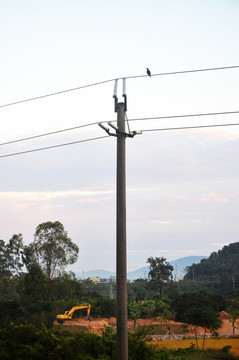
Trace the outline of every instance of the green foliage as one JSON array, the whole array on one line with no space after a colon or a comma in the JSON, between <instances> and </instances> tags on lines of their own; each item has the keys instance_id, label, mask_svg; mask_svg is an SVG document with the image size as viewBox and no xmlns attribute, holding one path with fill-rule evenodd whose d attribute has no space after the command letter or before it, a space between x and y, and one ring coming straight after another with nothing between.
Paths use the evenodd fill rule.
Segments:
<instances>
[{"instance_id":1,"label":"green foliage","mask_svg":"<svg viewBox=\"0 0 239 360\"><path fill-rule=\"evenodd\" d=\"M36 229L34 236L34 242L30 244L24 248L24 261L27 268L31 267L33 263L34 264L38 264L46 275L48 279L52 279L57 276L58 276L64 271L65 267L69 265L74 263L77 259L79 250L77 245L73 243L71 239L68 237L63 225L59 221L53 222L48 221L39 225Z\"/></svg>"},{"instance_id":2,"label":"green foliage","mask_svg":"<svg viewBox=\"0 0 239 360\"><path fill-rule=\"evenodd\" d=\"M227 345L223 347L222 350L223 352L228 353L229 353L232 347L231 345Z\"/></svg>"},{"instance_id":3,"label":"green foliage","mask_svg":"<svg viewBox=\"0 0 239 360\"><path fill-rule=\"evenodd\" d=\"M22 307L20 303L16 300L10 299L11 300L7 299L9 300L4 300L0 301L0 322L1 326L6 326L11 323L24 319L24 312Z\"/></svg>"},{"instance_id":4,"label":"green foliage","mask_svg":"<svg viewBox=\"0 0 239 360\"><path fill-rule=\"evenodd\" d=\"M153 295L154 291L150 291L150 290L148 287L148 281L145 279L138 279L133 282L128 283L127 286L128 300L130 301L134 301L138 302L139 301L146 300L153 297Z\"/></svg>"},{"instance_id":5,"label":"green foliage","mask_svg":"<svg viewBox=\"0 0 239 360\"><path fill-rule=\"evenodd\" d=\"M128 304L128 310L130 318L133 319L134 323L134 329L135 331L137 319L140 318L141 311L140 304L134 303L132 302Z\"/></svg>"},{"instance_id":6,"label":"green foliage","mask_svg":"<svg viewBox=\"0 0 239 360\"><path fill-rule=\"evenodd\" d=\"M19 284L18 289L19 293L24 304L28 304L30 303L48 299L47 285L47 281L46 277L42 271L41 267L37 264L31 264L31 265L28 270L28 273L23 276L22 280Z\"/></svg>"},{"instance_id":7,"label":"green foliage","mask_svg":"<svg viewBox=\"0 0 239 360\"><path fill-rule=\"evenodd\" d=\"M236 242L223 247L222 249L217 252L213 252L208 259L204 259L198 264L194 264L186 268L187 272L185 276L185 280L194 280L195 286L200 285L200 282L205 282L206 289L212 290L218 293L225 294L229 294L233 290L239 288L239 279L238 275L239 271L239 242Z\"/></svg>"},{"instance_id":8,"label":"green foliage","mask_svg":"<svg viewBox=\"0 0 239 360\"><path fill-rule=\"evenodd\" d=\"M40 331L32 325L21 325L19 326L9 326L0 330L0 358L4 360L63 360L104 360L116 360L116 335L114 331L111 327L106 328L105 332L100 336L97 334L90 334L85 332L72 334L74 333L64 330L51 330L47 329L43 326ZM150 347L141 339L129 333L129 360L161 359L170 359L160 355L165 352L159 351L157 352Z\"/></svg>"},{"instance_id":9,"label":"green foliage","mask_svg":"<svg viewBox=\"0 0 239 360\"><path fill-rule=\"evenodd\" d=\"M93 298L87 297L82 299L82 302L86 302L91 304L92 308L91 309L91 313L92 317L105 317L107 318L116 316L116 300L108 297L99 297Z\"/></svg>"},{"instance_id":10,"label":"green foliage","mask_svg":"<svg viewBox=\"0 0 239 360\"><path fill-rule=\"evenodd\" d=\"M23 241L22 236L23 235L19 234L17 235L13 235L11 239L10 239L8 243L6 243L2 240L0 240L0 277L7 276L12 276L19 275L23 266L22 259Z\"/></svg>"},{"instance_id":11,"label":"green foliage","mask_svg":"<svg viewBox=\"0 0 239 360\"><path fill-rule=\"evenodd\" d=\"M149 300L136 302L130 301L128 304L128 315L131 319L138 318L146 318L160 316L164 313L165 309L170 309L170 306L168 300L164 299L156 299L152 300Z\"/></svg>"},{"instance_id":12,"label":"green foliage","mask_svg":"<svg viewBox=\"0 0 239 360\"><path fill-rule=\"evenodd\" d=\"M149 273L148 275L149 279L148 283L148 287L159 293L159 296L162 297L163 295L163 289L165 293L166 292L173 288L173 266L168 263L165 258L161 257L159 258L157 257L153 258L152 255L149 259L148 257L147 263L149 263Z\"/></svg>"},{"instance_id":13,"label":"green foliage","mask_svg":"<svg viewBox=\"0 0 239 360\"><path fill-rule=\"evenodd\" d=\"M175 311L176 315L176 320L195 326L195 330L196 340L197 342L197 331L196 327L199 326L204 328L204 337L203 346L204 348L206 330L213 332L221 327L222 322L219 318L219 314L217 310L218 304L222 299L205 291L201 291L196 293L186 293L181 295L177 295L172 302L172 306Z\"/></svg>"},{"instance_id":14,"label":"green foliage","mask_svg":"<svg viewBox=\"0 0 239 360\"><path fill-rule=\"evenodd\" d=\"M228 300L228 305L226 309L228 314L228 318L232 325L233 331L233 335L235 335L235 326L236 322L239 318L239 299L232 296Z\"/></svg>"},{"instance_id":15,"label":"green foliage","mask_svg":"<svg viewBox=\"0 0 239 360\"><path fill-rule=\"evenodd\" d=\"M163 289L169 289L171 285L172 287L173 281L173 266L171 266L168 262L167 263L165 258L161 257L160 258L156 257L155 258L151 257L147 259L147 263L149 263L149 275L148 273L149 279L148 286L158 292L161 298L163 294Z\"/></svg>"},{"instance_id":16,"label":"green foliage","mask_svg":"<svg viewBox=\"0 0 239 360\"><path fill-rule=\"evenodd\" d=\"M209 307L194 306L186 310L183 314L183 321L188 324L196 326L198 326L211 330L216 330L220 327L222 323L220 319L219 318L219 314Z\"/></svg>"},{"instance_id":17,"label":"green foliage","mask_svg":"<svg viewBox=\"0 0 239 360\"><path fill-rule=\"evenodd\" d=\"M225 302L224 297L215 297L215 295L210 293L206 291L200 291L192 293L176 294L173 298L171 304L172 309L175 311L176 315L176 321L183 322L184 320L184 313L192 308L208 308L208 307L217 312L220 310L220 305Z\"/></svg>"}]
</instances>

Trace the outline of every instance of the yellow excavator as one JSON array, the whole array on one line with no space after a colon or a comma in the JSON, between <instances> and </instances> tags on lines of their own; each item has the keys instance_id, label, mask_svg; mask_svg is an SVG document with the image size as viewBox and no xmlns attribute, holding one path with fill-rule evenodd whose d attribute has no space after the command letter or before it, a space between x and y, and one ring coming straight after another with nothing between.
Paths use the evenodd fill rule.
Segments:
<instances>
[{"instance_id":1,"label":"yellow excavator","mask_svg":"<svg viewBox=\"0 0 239 360\"><path fill-rule=\"evenodd\" d=\"M91 321L90 314L91 305L89 304L83 304L76 306L72 307L72 309L68 311L66 311L64 312L66 313L57 315L57 320L64 321L64 320L68 320L72 319L73 315L73 314L76 310L83 309L87 308L87 317L89 321Z\"/></svg>"}]
</instances>

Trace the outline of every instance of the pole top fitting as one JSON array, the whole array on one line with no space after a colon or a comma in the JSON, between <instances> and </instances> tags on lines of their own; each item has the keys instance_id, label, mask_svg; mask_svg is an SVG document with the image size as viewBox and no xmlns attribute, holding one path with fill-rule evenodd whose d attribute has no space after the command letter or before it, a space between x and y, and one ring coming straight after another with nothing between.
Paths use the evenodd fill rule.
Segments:
<instances>
[{"instance_id":1,"label":"pole top fitting","mask_svg":"<svg viewBox=\"0 0 239 360\"><path fill-rule=\"evenodd\" d=\"M118 100L117 94L118 86L118 80L120 79L115 79L114 91L113 95L114 101L114 111L117 112ZM124 99L125 113L127 110L127 103L126 86L126 78L121 79L123 80L123 95L122 95Z\"/></svg>"}]
</instances>

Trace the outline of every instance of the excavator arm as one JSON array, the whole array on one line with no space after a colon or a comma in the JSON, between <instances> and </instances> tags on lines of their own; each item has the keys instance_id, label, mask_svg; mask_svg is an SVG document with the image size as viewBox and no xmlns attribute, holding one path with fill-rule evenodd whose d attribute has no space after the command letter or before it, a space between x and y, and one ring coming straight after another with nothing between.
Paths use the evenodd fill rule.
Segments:
<instances>
[{"instance_id":1,"label":"excavator arm","mask_svg":"<svg viewBox=\"0 0 239 360\"><path fill-rule=\"evenodd\" d=\"M89 321L90 319L90 313L91 305L89 304L81 304L83 305L74 306L70 311L66 311L64 312L66 313L57 315L57 319L65 320L68 319L72 319L72 317L75 311L81 309L85 309L86 307L87 311L87 317Z\"/></svg>"}]
</instances>

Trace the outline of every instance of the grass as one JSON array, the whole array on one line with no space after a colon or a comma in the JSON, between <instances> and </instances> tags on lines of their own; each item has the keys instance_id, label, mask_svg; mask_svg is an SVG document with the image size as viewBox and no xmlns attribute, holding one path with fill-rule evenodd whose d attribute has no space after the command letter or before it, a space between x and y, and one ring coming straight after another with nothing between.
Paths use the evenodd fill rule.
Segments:
<instances>
[{"instance_id":1,"label":"grass","mask_svg":"<svg viewBox=\"0 0 239 360\"><path fill-rule=\"evenodd\" d=\"M147 333L147 329L149 330L148 334L153 335L166 335L168 332L168 326L164 324L156 324L158 325L153 324L151 325L147 325L139 326L138 329L144 328L144 329ZM187 332L184 326L176 325L171 325L170 328L172 333L176 334L180 334L185 335Z\"/></svg>"},{"instance_id":2,"label":"grass","mask_svg":"<svg viewBox=\"0 0 239 360\"><path fill-rule=\"evenodd\" d=\"M64 325L64 327L62 326L58 326L57 329L60 330L64 331L66 330L74 334L85 332L89 332L87 327L81 326L72 326Z\"/></svg>"},{"instance_id":3,"label":"grass","mask_svg":"<svg viewBox=\"0 0 239 360\"><path fill-rule=\"evenodd\" d=\"M221 350L226 346L230 345L231 346L230 353L238 357L239 357L239 339L206 339L205 344L205 349ZM152 341L148 342L149 345L154 347L158 349L165 348L169 349L173 349L175 350L180 348L183 349L188 348L193 345L195 344L196 347L196 343L195 339L183 339L181 340L170 340ZM202 345L203 339L198 339L199 349L201 349Z\"/></svg>"}]
</instances>

